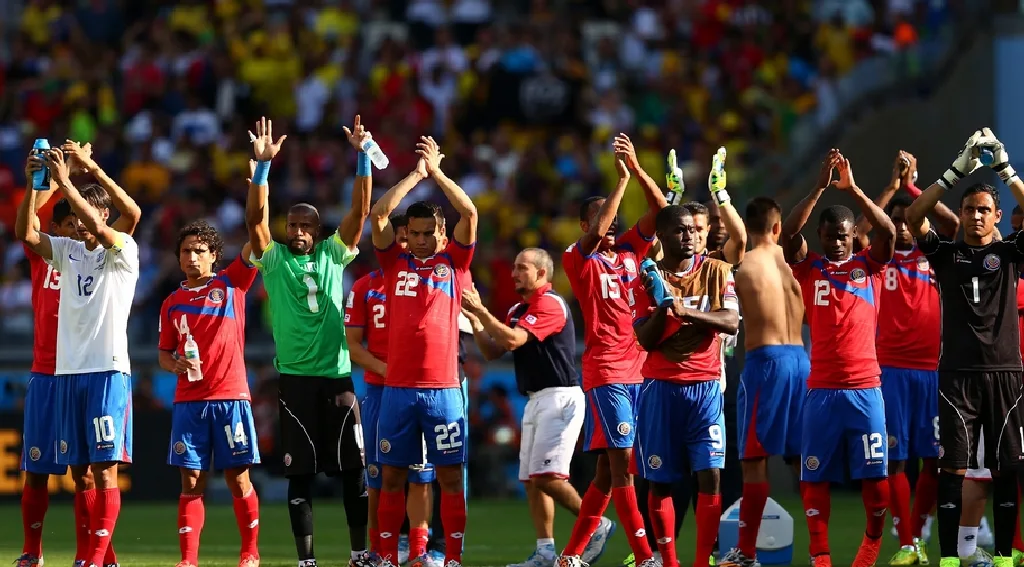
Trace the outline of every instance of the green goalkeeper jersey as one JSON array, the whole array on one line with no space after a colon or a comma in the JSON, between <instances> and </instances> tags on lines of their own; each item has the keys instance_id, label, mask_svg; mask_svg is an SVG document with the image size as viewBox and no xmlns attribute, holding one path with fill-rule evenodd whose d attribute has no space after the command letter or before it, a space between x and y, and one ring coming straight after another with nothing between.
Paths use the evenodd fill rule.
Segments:
<instances>
[{"instance_id":1,"label":"green goalkeeper jersey","mask_svg":"<svg viewBox=\"0 0 1024 567\"><path fill-rule=\"evenodd\" d=\"M283 374L338 378L350 376L351 366L344 325L344 304L343 277L344 269L358 254L358 249L351 251L336 233L328 239L317 244L310 255L295 255L284 245L272 241L259 260L252 256L252 261L262 274L270 305L270 318L276 349L275 368Z\"/></svg>"}]
</instances>

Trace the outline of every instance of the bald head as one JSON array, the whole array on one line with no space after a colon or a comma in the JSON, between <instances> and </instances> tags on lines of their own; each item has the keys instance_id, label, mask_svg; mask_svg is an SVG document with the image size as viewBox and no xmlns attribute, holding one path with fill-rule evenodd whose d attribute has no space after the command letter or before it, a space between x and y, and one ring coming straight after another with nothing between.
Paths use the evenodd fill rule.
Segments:
<instances>
[{"instance_id":1,"label":"bald head","mask_svg":"<svg viewBox=\"0 0 1024 567\"><path fill-rule=\"evenodd\" d=\"M319 213L316 207L308 203L300 203L292 206L289 210L289 214L310 215L319 221Z\"/></svg>"},{"instance_id":2,"label":"bald head","mask_svg":"<svg viewBox=\"0 0 1024 567\"><path fill-rule=\"evenodd\" d=\"M550 282L554 272L554 266L552 257L547 251L537 248L527 248L520 252L516 258L513 270L513 277L517 293L525 297Z\"/></svg>"}]
</instances>

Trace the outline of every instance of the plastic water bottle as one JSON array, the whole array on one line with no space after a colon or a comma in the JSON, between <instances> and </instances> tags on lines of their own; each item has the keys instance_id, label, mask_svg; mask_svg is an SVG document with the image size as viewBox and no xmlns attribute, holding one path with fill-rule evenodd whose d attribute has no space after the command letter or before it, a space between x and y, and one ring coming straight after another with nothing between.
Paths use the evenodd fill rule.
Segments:
<instances>
[{"instance_id":1,"label":"plastic water bottle","mask_svg":"<svg viewBox=\"0 0 1024 567\"><path fill-rule=\"evenodd\" d=\"M379 170L383 170L387 168L389 164L389 160L379 146L374 140L370 139L363 143L361 147L370 159L374 166Z\"/></svg>"},{"instance_id":2,"label":"plastic water bottle","mask_svg":"<svg viewBox=\"0 0 1024 567\"><path fill-rule=\"evenodd\" d=\"M674 299L667 291L663 280L655 262L651 258L646 258L641 264L641 271L652 278L651 287L648 291L653 302L660 307L665 307L671 305Z\"/></svg>"},{"instance_id":3,"label":"plastic water bottle","mask_svg":"<svg viewBox=\"0 0 1024 567\"><path fill-rule=\"evenodd\" d=\"M994 155L993 151L989 148L984 147L980 150L980 154L979 158L982 165L986 166L990 166L994 161Z\"/></svg>"},{"instance_id":4,"label":"plastic water bottle","mask_svg":"<svg viewBox=\"0 0 1024 567\"><path fill-rule=\"evenodd\" d=\"M199 349L191 334L188 334L184 349L184 355L186 360L190 361L194 360L199 361ZM201 381L203 377L201 369L197 368L190 368L187 373L188 382Z\"/></svg>"},{"instance_id":5,"label":"plastic water bottle","mask_svg":"<svg viewBox=\"0 0 1024 567\"><path fill-rule=\"evenodd\" d=\"M51 176L48 167L44 167L40 170L32 173L32 187L34 190L41 191L49 190ZM31 155L41 157L47 151L51 149L47 139L35 139L32 149Z\"/></svg>"}]
</instances>

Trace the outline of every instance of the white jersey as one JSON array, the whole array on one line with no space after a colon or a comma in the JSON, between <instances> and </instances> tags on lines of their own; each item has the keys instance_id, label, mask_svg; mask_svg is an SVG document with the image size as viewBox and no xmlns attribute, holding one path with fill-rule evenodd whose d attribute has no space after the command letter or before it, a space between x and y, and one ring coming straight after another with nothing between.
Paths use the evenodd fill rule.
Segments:
<instances>
[{"instance_id":1,"label":"white jersey","mask_svg":"<svg viewBox=\"0 0 1024 567\"><path fill-rule=\"evenodd\" d=\"M117 243L108 250L101 246L89 252L83 242L63 237L49 236L53 256L49 262L61 275L60 301L56 350L56 375L115 371L130 374L130 363L128 355L127 324L139 274L139 251L136 242L127 234L117 232Z\"/></svg>"}]
</instances>

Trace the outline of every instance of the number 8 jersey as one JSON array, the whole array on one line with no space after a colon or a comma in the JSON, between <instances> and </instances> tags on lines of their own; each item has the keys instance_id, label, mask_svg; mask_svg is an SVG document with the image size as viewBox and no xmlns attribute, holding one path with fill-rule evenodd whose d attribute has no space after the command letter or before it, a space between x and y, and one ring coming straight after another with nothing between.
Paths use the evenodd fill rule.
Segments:
<instances>
[{"instance_id":1,"label":"number 8 jersey","mask_svg":"<svg viewBox=\"0 0 1024 567\"><path fill-rule=\"evenodd\" d=\"M935 371L938 363L940 335L940 315L938 291L929 261L920 249L916 247L905 251L896 250L893 258L883 270L876 347L879 366L895 368Z\"/></svg>"}]
</instances>

